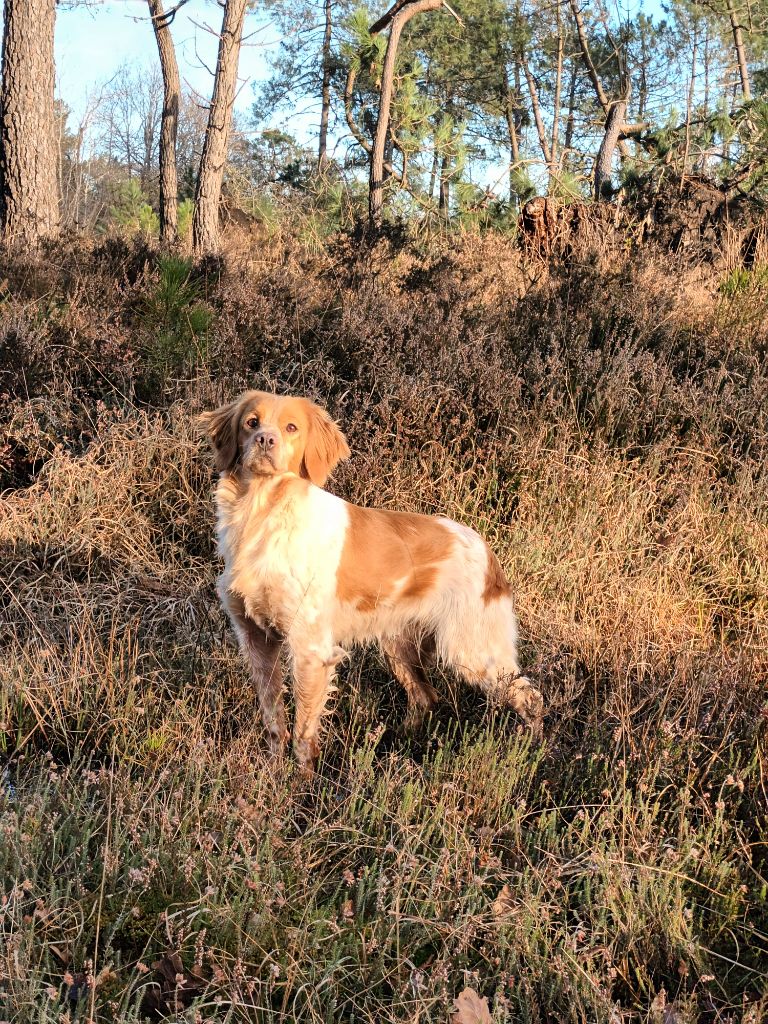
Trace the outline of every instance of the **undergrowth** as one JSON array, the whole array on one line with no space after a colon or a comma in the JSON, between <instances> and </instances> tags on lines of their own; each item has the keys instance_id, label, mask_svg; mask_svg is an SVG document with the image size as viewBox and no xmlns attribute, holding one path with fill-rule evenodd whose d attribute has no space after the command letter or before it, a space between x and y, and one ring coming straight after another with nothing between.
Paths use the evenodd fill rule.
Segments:
<instances>
[{"instance_id":1,"label":"undergrowth","mask_svg":"<svg viewBox=\"0 0 768 1024\"><path fill-rule=\"evenodd\" d=\"M1 349L0 658L0 1018L23 1022L172 1020L352 1022L445 1021L464 986L484 995L497 1022L757 1022L767 1017L766 692L768 657L768 371L760 289L722 288L723 271L706 273L658 252L576 253L567 264L542 265L496 236L375 247L358 260L358 242L341 237L304 247L272 233L244 254L198 268L113 239L2 266ZM415 738L402 729L405 702L375 651L358 651L343 670L319 772L308 782L291 763L269 761L246 677L215 595L210 458L191 426L193 415L247 386L297 391L322 401L345 427L354 453L331 486L359 503L448 514L482 530L502 559L516 593L524 665L540 684L550 711L541 747L472 691L437 678L444 701Z\"/></svg>"}]
</instances>

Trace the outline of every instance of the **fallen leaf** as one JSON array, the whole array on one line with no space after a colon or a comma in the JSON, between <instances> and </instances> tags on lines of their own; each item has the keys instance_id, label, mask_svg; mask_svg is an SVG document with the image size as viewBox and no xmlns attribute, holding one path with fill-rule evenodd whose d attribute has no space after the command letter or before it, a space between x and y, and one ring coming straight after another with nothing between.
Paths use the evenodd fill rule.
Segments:
<instances>
[{"instance_id":1,"label":"fallen leaf","mask_svg":"<svg viewBox=\"0 0 768 1024\"><path fill-rule=\"evenodd\" d=\"M141 1005L142 1013L154 1019L160 1019L171 1013L177 1013L190 1006L194 999L202 993L207 983L205 977L195 969L190 972L185 971L180 956L176 953L169 953L152 964L154 975L152 980L144 989Z\"/></svg>"},{"instance_id":2,"label":"fallen leaf","mask_svg":"<svg viewBox=\"0 0 768 1024\"><path fill-rule=\"evenodd\" d=\"M495 917L500 918L507 916L511 911L513 907L513 902L511 890L507 883L501 889L492 905L492 909Z\"/></svg>"},{"instance_id":3,"label":"fallen leaf","mask_svg":"<svg viewBox=\"0 0 768 1024\"><path fill-rule=\"evenodd\" d=\"M454 1010L451 1015L451 1024L492 1024L492 1019L487 999L481 996L474 990L467 987L456 998L454 1002Z\"/></svg>"}]
</instances>

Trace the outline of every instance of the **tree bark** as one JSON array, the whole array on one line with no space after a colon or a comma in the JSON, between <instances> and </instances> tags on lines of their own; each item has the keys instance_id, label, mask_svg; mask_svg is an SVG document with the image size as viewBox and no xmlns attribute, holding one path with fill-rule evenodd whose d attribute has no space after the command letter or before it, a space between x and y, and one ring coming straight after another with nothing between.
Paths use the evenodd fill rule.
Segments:
<instances>
[{"instance_id":1,"label":"tree bark","mask_svg":"<svg viewBox=\"0 0 768 1024\"><path fill-rule=\"evenodd\" d=\"M686 174L691 141L691 123L695 94L698 48L698 24L695 23L692 49L691 64L686 110L685 133L685 141L680 182L680 190L682 191Z\"/></svg>"},{"instance_id":2,"label":"tree bark","mask_svg":"<svg viewBox=\"0 0 768 1024\"><path fill-rule=\"evenodd\" d=\"M219 250L219 207L222 183L231 127L243 26L248 0L226 0L220 37L213 93L197 182L193 223L193 249L196 259Z\"/></svg>"},{"instance_id":3,"label":"tree bark","mask_svg":"<svg viewBox=\"0 0 768 1024\"><path fill-rule=\"evenodd\" d=\"M438 206L440 217L447 222L450 218L450 176L449 174L450 164L448 156L444 155L441 160L440 165L439 193Z\"/></svg>"},{"instance_id":4,"label":"tree bark","mask_svg":"<svg viewBox=\"0 0 768 1024\"><path fill-rule=\"evenodd\" d=\"M596 68L592 59L583 19L579 5L579 0L569 0L577 31L580 48L585 65L599 103L605 113L608 115L609 101L600 81Z\"/></svg>"},{"instance_id":5,"label":"tree bark","mask_svg":"<svg viewBox=\"0 0 768 1024\"><path fill-rule=\"evenodd\" d=\"M516 164L519 160L519 140L518 135L519 123L519 113L513 95L513 91L508 83L505 97L504 110L508 133L508 137L510 148L511 163Z\"/></svg>"},{"instance_id":6,"label":"tree bark","mask_svg":"<svg viewBox=\"0 0 768 1024\"><path fill-rule=\"evenodd\" d=\"M548 142L540 106L537 87L525 55L521 52L520 59L528 87L537 134L544 159L549 173L551 173L552 165L552 153Z\"/></svg>"},{"instance_id":7,"label":"tree bark","mask_svg":"<svg viewBox=\"0 0 768 1024\"><path fill-rule=\"evenodd\" d=\"M629 155L628 147L622 136L631 126L615 123L617 105L626 113L631 82L626 73L626 64L614 42L614 52L619 64L620 76L622 80L622 90L626 95L626 101L623 97L610 101L603 87L591 54L585 26L579 6L579 0L568 0L576 27L580 51L597 99L606 116L605 130L595 166L595 184L597 189L598 173L602 174L605 169L607 159L608 175L608 183L610 179L610 166L614 149L618 146L619 152L623 160ZM599 198L604 188L606 178L601 178ZM641 124L636 130L643 130ZM615 128L615 138L611 140Z\"/></svg>"},{"instance_id":8,"label":"tree bark","mask_svg":"<svg viewBox=\"0 0 768 1024\"><path fill-rule=\"evenodd\" d=\"M594 176L594 196L597 201L610 197L612 159L625 119L628 102L628 97L624 97L614 102L610 109L605 123L604 134L595 163Z\"/></svg>"},{"instance_id":9,"label":"tree bark","mask_svg":"<svg viewBox=\"0 0 768 1024\"><path fill-rule=\"evenodd\" d=\"M732 0L726 0L726 10L728 14L734 40L741 84L742 94L744 102L749 102L752 98L748 69L748 65L741 24L738 19L737 13L734 8Z\"/></svg>"},{"instance_id":10,"label":"tree bark","mask_svg":"<svg viewBox=\"0 0 768 1024\"><path fill-rule=\"evenodd\" d=\"M436 148L433 153L433 157L430 175L428 194L431 201L434 197L434 192L439 166L440 157Z\"/></svg>"},{"instance_id":11,"label":"tree bark","mask_svg":"<svg viewBox=\"0 0 768 1024\"><path fill-rule=\"evenodd\" d=\"M327 142L329 118L331 99L331 51L332 29L332 0L324 0L325 26L323 39L322 56L321 114L318 149L318 168L322 171L326 166L328 161L327 154Z\"/></svg>"},{"instance_id":12,"label":"tree bark","mask_svg":"<svg viewBox=\"0 0 768 1024\"><path fill-rule=\"evenodd\" d=\"M576 69L576 62L574 57L571 62L571 71L569 87L568 114L567 114L565 135L563 148L562 152L564 161L567 161L568 155L572 146L575 123L575 105L576 83L577 76Z\"/></svg>"},{"instance_id":13,"label":"tree bark","mask_svg":"<svg viewBox=\"0 0 768 1024\"><path fill-rule=\"evenodd\" d=\"M369 225L377 229L381 225L383 203L385 146L388 130L393 87L394 71L398 46L403 27L416 14L437 9L442 5L443 0L397 0L394 6L369 29L372 35L391 25L382 72L377 125L371 156L369 184Z\"/></svg>"},{"instance_id":14,"label":"tree bark","mask_svg":"<svg viewBox=\"0 0 768 1024\"><path fill-rule=\"evenodd\" d=\"M520 86L519 63L515 61L515 82L514 87L510 81L508 67L504 71L503 85L505 90L504 103L504 110L507 127L510 150L509 183L509 204L514 204L516 198L515 183L515 170L520 161L519 144L519 134L522 123L522 112Z\"/></svg>"},{"instance_id":15,"label":"tree bark","mask_svg":"<svg viewBox=\"0 0 768 1024\"><path fill-rule=\"evenodd\" d=\"M55 0L5 0L2 58L2 84L0 88L0 222L4 239L9 242L33 245L42 239L58 236L60 221L54 91L55 68L54 48Z\"/></svg>"},{"instance_id":16,"label":"tree bark","mask_svg":"<svg viewBox=\"0 0 768 1024\"><path fill-rule=\"evenodd\" d=\"M148 0L149 8L160 60L164 91L159 153L160 193L160 237L162 242L172 246L177 241L178 231L177 136L181 90L178 66L170 27L171 19L164 10L162 0Z\"/></svg>"},{"instance_id":17,"label":"tree bark","mask_svg":"<svg viewBox=\"0 0 768 1024\"><path fill-rule=\"evenodd\" d=\"M560 107L561 103L562 80L564 49L564 35L562 27L560 3L556 5L558 41L555 88L553 104L553 114L550 149L551 155L550 176L556 174L558 167L558 154Z\"/></svg>"}]
</instances>

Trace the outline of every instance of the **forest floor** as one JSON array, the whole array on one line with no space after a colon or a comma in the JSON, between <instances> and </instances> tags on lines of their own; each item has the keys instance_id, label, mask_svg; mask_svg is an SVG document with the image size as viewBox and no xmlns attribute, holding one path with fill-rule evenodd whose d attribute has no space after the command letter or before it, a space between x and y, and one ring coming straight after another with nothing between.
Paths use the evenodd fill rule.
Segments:
<instances>
[{"instance_id":1,"label":"forest floor","mask_svg":"<svg viewBox=\"0 0 768 1024\"><path fill-rule=\"evenodd\" d=\"M378 247L361 258L350 238L304 248L278 234L196 270L132 242L64 243L39 258L0 258L0 646L0 1020L46 1022L135 1020L357 1022L446 1022L462 989L478 992L495 1022L755 1022L768 1019L768 750L768 274L719 264L695 265L650 247L589 250L544 263L495 234ZM344 427L353 455L328 486L357 503L448 514L479 529L491 542L512 581L520 622L522 663L541 686L549 712L540 746L478 693L437 675L444 701L415 738L403 730L405 699L375 651L358 651L342 669L319 770L312 779L268 757L244 667L215 595L211 459L192 418L247 386L306 394L324 404Z\"/></svg>"}]
</instances>

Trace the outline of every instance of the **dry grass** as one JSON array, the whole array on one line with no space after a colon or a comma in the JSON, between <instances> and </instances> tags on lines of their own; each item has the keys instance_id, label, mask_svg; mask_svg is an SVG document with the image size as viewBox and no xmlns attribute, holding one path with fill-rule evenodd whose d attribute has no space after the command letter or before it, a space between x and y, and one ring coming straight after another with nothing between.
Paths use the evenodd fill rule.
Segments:
<instances>
[{"instance_id":1,"label":"dry grass","mask_svg":"<svg viewBox=\"0 0 768 1024\"><path fill-rule=\"evenodd\" d=\"M767 1015L765 673L768 668L768 522L763 324L712 280L689 318L677 293L663 287L665 262L535 270L510 252L505 275L489 274L489 254L509 244L492 237L425 254L412 250L342 274L345 242L334 242L315 263L299 248L241 271L212 266L184 292L204 313L205 337L185 320L151 254L113 250L75 254L57 268L3 268L12 286L5 304L6 484L0 503L0 736L7 768L0 797L0 1017L21 1021L169 1019L406 1022L442 1021L465 984L485 994L500 1021L759 1021ZM354 455L333 486L357 502L448 513L477 527L492 541L515 585L525 658L551 707L545 744L538 749L476 694L440 681L447 700L416 740L401 731L404 700L374 654L360 652L346 668L318 776L311 784L267 759L244 672L215 598L209 461L191 430L192 414L248 382L322 395L349 431ZM737 339L722 327L734 319L753 325ZM163 335L163 363L153 356L152 337Z\"/></svg>"}]
</instances>

